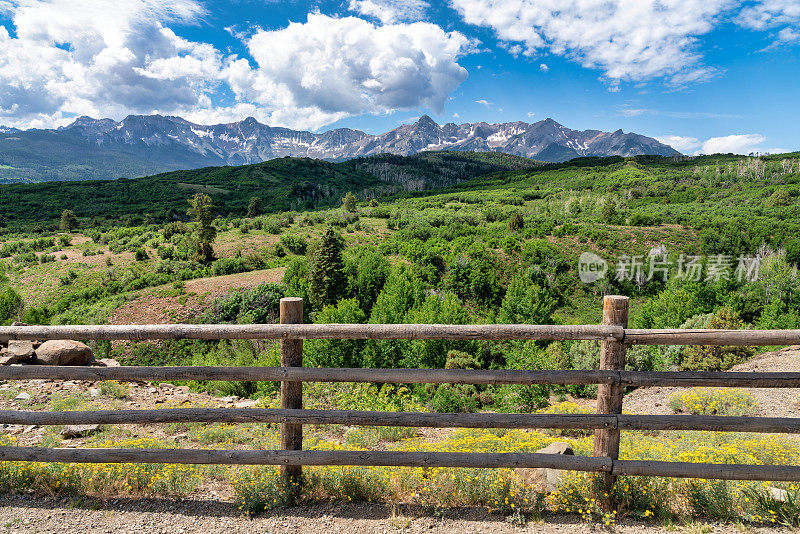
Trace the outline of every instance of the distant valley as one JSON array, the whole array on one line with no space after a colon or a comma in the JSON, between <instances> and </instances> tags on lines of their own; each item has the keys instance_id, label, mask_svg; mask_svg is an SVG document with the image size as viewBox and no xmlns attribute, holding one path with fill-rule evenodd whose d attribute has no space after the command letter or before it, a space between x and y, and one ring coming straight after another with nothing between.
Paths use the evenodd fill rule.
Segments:
<instances>
[{"instance_id":1,"label":"distant valley","mask_svg":"<svg viewBox=\"0 0 800 534\"><path fill-rule=\"evenodd\" d=\"M109 119L78 118L70 125L53 130L0 128L0 183L37 182L42 181L131 178L169 171L214 166L231 166L258 163L285 156L315 158L334 162L379 154L412 155L425 151L498 152L549 162L563 162L577 157L596 156L675 155L679 152L652 138L633 133L572 130L549 118L531 124L522 121L494 124L484 122L440 125L427 116L379 135L343 128L317 133L264 125L251 118L228 124L198 125L178 117L154 115L132 115L119 122Z\"/></svg>"}]
</instances>

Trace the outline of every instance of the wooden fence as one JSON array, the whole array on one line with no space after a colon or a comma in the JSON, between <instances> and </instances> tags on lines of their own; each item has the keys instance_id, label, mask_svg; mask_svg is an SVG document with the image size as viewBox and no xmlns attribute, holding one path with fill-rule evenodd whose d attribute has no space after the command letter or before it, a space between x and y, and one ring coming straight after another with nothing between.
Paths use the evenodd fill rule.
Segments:
<instances>
[{"instance_id":1,"label":"wooden fence","mask_svg":"<svg viewBox=\"0 0 800 534\"><path fill-rule=\"evenodd\" d=\"M620 431L675 430L800 433L800 419L766 417L622 415L623 388L641 386L789 388L800 387L800 373L682 372L648 372L624 371L627 344L690 345L784 345L800 343L800 330L647 330L627 328L628 297L606 296L603 302L603 325L595 326L505 325L426 325L302 324L302 299L285 298L280 301L280 325L164 325L20 326L0 327L0 340L20 339L35 340L64 339L106 340L181 339L281 339L281 367L57 367L33 365L0 367L0 380L41 379L147 381L188 380L281 381L281 409L184 408L180 409L44 412L0 410L0 424L42 425L189 422L256 422L281 424L281 450L114 449L71 449L31 447L0 447L0 461L111 463L116 462L159 463L282 465L287 478L299 477L303 465L417 466L438 467L539 467L600 473L606 491L620 475L636 475L741 480L800 481L800 465L736 465L619 459ZM495 370L302 368L302 339L574 340L601 341L600 370ZM597 414L465 414L302 409L302 382L339 382L487 384L598 384ZM593 456L571 456L531 453L391 452L379 451L302 451L302 426L329 424L446 428L571 429L595 429Z\"/></svg>"}]
</instances>

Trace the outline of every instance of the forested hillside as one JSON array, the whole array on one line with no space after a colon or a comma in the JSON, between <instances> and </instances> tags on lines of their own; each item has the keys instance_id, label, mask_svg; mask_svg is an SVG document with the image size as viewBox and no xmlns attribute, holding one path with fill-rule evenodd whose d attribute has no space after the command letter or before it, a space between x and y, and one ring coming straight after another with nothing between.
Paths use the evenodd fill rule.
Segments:
<instances>
[{"instance_id":1,"label":"forested hillside","mask_svg":"<svg viewBox=\"0 0 800 534\"><path fill-rule=\"evenodd\" d=\"M213 167L165 173L143 178L94 181L49 182L32 184L0 185L0 213L8 223L41 223L55 229L62 211L69 208L79 217L117 221L124 218L128 222L161 221L183 215L186 210L186 200L199 191L211 196L220 215L246 216L251 197L260 197L263 212L310 209L337 203L348 190L366 199L407 190L419 191L443 187L478 176L505 170L531 168L538 163L526 158L498 153L440 152L425 152L414 156L381 155L335 163L305 158L279 158L262 163L233 167Z\"/></svg>"}]
</instances>

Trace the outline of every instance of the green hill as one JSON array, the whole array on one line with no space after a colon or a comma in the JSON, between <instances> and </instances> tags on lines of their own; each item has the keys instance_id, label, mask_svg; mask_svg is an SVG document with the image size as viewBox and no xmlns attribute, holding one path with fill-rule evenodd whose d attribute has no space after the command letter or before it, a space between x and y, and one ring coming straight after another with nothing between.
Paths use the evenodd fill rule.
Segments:
<instances>
[{"instance_id":1,"label":"green hill","mask_svg":"<svg viewBox=\"0 0 800 534\"><path fill-rule=\"evenodd\" d=\"M250 198L260 196L265 211L299 210L335 204L350 190L363 199L410 190L418 191L444 187L472 178L500 171L531 168L539 163L529 159L500 153L426 152L411 156L382 155L334 163L306 158L280 158L261 163L234 167L214 167L170 172L134 179L79 181L0 185L0 211L7 222L24 223L55 221L64 209L72 209L80 218L104 217L112 219L132 217L136 220L147 214L162 221L169 210L182 215L186 210L186 200L196 192L204 192L211 196L220 214L245 215Z\"/></svg>"}]
</instances>

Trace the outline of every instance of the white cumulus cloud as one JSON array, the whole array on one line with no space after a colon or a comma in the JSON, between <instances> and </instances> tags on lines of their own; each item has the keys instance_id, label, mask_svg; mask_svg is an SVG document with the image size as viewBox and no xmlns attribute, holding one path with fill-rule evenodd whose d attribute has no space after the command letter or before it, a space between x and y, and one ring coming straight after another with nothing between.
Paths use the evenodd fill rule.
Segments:
<instances>
[{"instance_id":1,"label":"white cumulus cloud","mask_svg":"<svg viewBox=\"0 0 800 534\"><path fill-rule=\"evenodd\" d=\"M11 125L48 127L68 122L73 115L114 116L130 113L179 112L191 109L199 104L204 94L217 84L222 70L222 57L212 46L183 40L165 25L172 21L192 22L205 13L195 0L177 0L170 2L150 0L13 0L2 4L14 27L14 35L4 27L0 28L0 122Z\"/></svg>"},{"instance_id":2,"label":"white cumulus cloud","mask_svg":"<svg viewBox=\"0 0 800 534\"><path fill-rule=\"evenodd\" d=\"M365 113L384 113L399 109L426 108L441 112L448 96L467 76L467 71L456 60L473 50L475 43L459 32L446 32L436 25L424 22L377 25L356 17L336 18L312 12L305 23L293 23L283 29L257 31L246 44L257 65L251 66L247 60L241 59L231 64L228 79L230 86L240 100L256 103L266 110L270 120L287 126L316 128L343 117Z\"/></svg>"},{"instance_id":3,"label":"white cumulus cloud","mask_svg":"<svg viewBox=\"0 0 800 534\"><path fill-rule=\"evenodd\" d=\"M657 136L655 139L662 143L670 146L680 152L685 154L697 149L702 145L699 139L692 137L686 137L674 135Z\"/></svg>"},{"instance_id":4,"label":"white cumulus cloud","mask_svg":"<svg viewBox=\"0 0 800 534\"><path fill-rule=\"evenodd\" d=\"M199 122L235 121L250 115L275 125L314 129L348 116L425 107L440 113L449 94L468 76L457 60L475 49L477 42L456 31L448 32L427 22L375 24L358 17L333 17L311 12L307 21L276 30L258 30L248 37L238 34L250 51L251 60L225 54L210 44L179 37L169 25L200 23L206 12L198 0L0 0L0 10L11 22L0 28L0 124L19 127L53 127L71 122L77 114L119 119L129 114L177 114ZM394 17L378 16L382 20L406 19L428 6L421 0L409 3L385 0L370 0L372 4L397 8ZM234 95L233 101L220 101L228 90Z\"/></svg>"},{"instance_id":5,"label":"white cumulus cloud","mask_svg":"<svg viewBox=\"0 0 800 534\"><path fill-rule=\"evenodd\" d=\"M702 144L701 153L707 154L724 153L747 154L751 152L765 151L758 146L766 141L766 137L759 134L736 134L720 137L714 137L709 139Z\"/></svg>"},{"instance_id":6,"label":"white cumulus cloud","mask_svg":"<svg viewBox=\"0 0 800 534\"><path fill-rule=\"evenodd\" d=\"M426 19L426 12L430 5L425 0L350 0L349 5L350 10L365 16L374 17L384 23L412 22Z\"/></svg>"},{"instance_id":7,"label":"white cumulus cloud","mask_svg":"<svg viewBox=\"0 0 800 534\"><path fill-rule=\"evenodd\" d=\"M730 0L451 0L453 6L469 24L492 28L501 41L523 43L526 55L533 57L544 52L565 56L588 68L601 69L613 88L621 81L666 78L677 85L706 79L714 75L714 69L704 66L697 48L697 37L711 32L721 12L735 4Z\"/></svg>"},{"instance_id":8,"label":"white cumulus cloud","mask_svg":"<svg viewBox=\"0 0 800 534\"><path fill-rule=\"evenodd\" d=\"M757 30L763 30L787 24L796 24L800 22L800 3L796 0L763 0L747 6L738 15L737 20L742 26Z\"/></svg>"}]
</instances>

